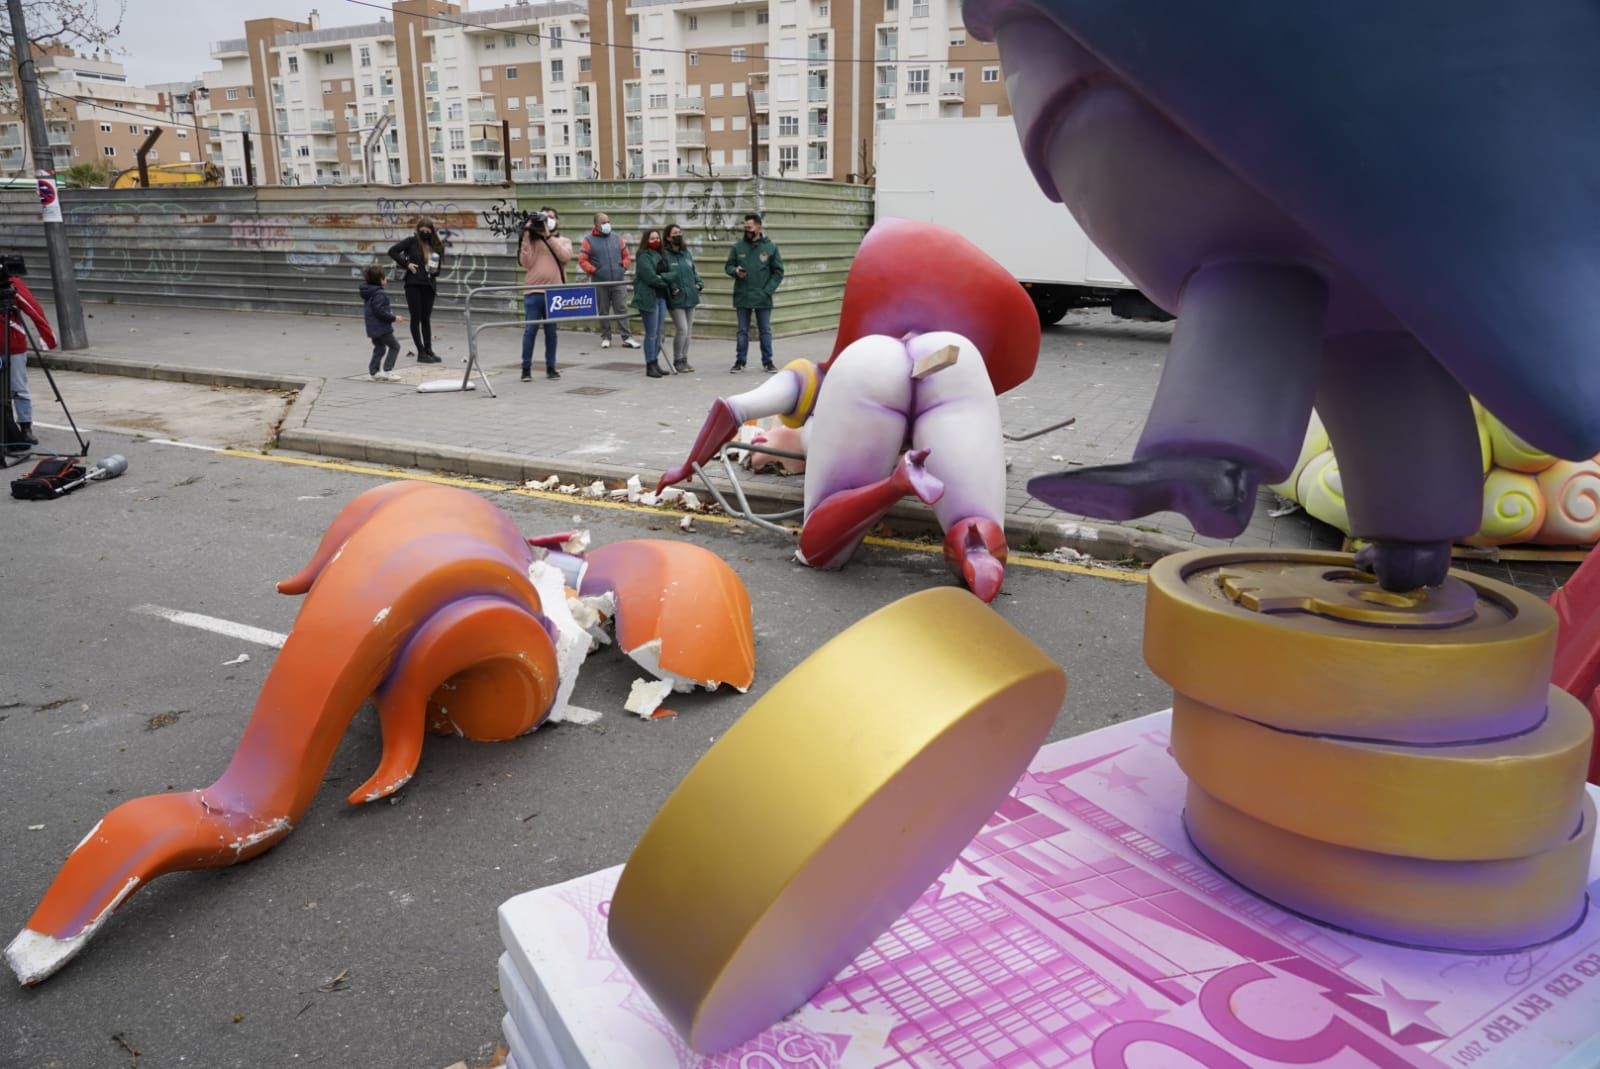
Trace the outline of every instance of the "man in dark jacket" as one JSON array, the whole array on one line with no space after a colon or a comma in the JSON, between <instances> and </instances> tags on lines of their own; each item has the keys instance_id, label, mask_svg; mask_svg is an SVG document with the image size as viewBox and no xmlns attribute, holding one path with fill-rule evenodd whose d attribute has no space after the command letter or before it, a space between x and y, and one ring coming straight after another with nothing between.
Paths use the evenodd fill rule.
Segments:
<instances>
[{"instance_id":1,"label":"man in dark jacket","mask_svg":"<svg viewBox=\"0 0 1600 1069\"><path fill-rule=\"evenodd\" d=\"M592 231L584 237L579 254L579 266L593 283L621 283L632 260L625 238L613 232L607 213L598 212L594 215ZM638 348L640 344L631 337L628 324L629 298L628 287L620 285L597 286L597 314L603 316L620 315L619 326L622 347ZM601 348L610 348L612 320L601 319Z\"/></svg>"},{"instance_id":2,"label":"man in dark jacket","mask_svg":"<svg viewBox=\"0 0 1600 1069\"><path fill-rule=\"evenodd\" d=\"M369 374L374 381L398 381L399 377L393 373L400 347L394 333L394 326L403 319L393 312L385 286L386 273L382 267L370 266L364 271L364 283L360 288L364 309L364 320L367 335L374 345L369 364Z\"/></svg>"},{"instance_id":3,"label":"man in dark jacket","mask_svg":"<svg viewBox=\"0 0 1600 1069\"><path fill-rule=\"evenodd\" d=\"M784 274L782 259L777 246L764 235L761 215L751 212L744 216L744 239L731 247L725 266L725 273L735 279L733 302L737 317L736 357L731 372L744 372L748 353L750 319L753 312L758 326L763 370L770 374L776 372L771 335L772 295L781 284Z\"/></svg>"}]
</instances>

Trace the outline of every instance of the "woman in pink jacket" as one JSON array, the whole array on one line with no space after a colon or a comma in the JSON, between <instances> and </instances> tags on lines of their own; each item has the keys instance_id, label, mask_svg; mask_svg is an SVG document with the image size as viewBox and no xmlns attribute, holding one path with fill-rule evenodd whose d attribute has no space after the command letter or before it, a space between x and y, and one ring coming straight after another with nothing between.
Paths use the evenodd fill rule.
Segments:
<instances>
[{"instance_id":1,"label":"woman in pink jacket","mask_svg":"<svg viewBox=\"0 0 1600 1069\"><path fill-rule=\"evenodd\" d=\"M521 380L532 381L531 365L534 340L542 324L545 334L544 353L547 379L560 378L556 364L557 330L555 322L544 322L547 318L546 291L541 287L561 285L565 282L565 266L572 258L571 240L557 236L559 222L554 210L547 209L530 215L520 234L518 261L524 272L526 325L523 337L521 357Z\"/></svg>"}]
</instances>

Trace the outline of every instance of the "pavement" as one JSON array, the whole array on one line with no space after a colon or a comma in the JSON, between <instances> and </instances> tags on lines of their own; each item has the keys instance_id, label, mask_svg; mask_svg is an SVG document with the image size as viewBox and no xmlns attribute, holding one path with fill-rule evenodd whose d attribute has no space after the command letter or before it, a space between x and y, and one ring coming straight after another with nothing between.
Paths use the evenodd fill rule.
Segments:
<instances>
[{"instance_id":1,"label":"pavement","mask_svg":"<svg viewBox=\"0 0 1600 1069\"><path fill-rule=\"evenodd\" d=\"M53 367L297 391L277 442L279 448L393 465L461 472L513 481L561 474L563 482L624 479L636 473L647 483L685 455L713 399L752 386L754 376L730 377L731 344L724 340L697 341L690 356L697 373L658 380L646 378L639 350L599 347L598 335L567 330L560 335L559 381L518 382L520 330L482 333L480 359L497 393L418 394L414 387L424 379L460 377L466 355L466 328L460 319L436 319L435 349L446 362L433 368L417 364L404 337L399 384L373 383L364 372L370 350L359 318L90 304L89 350L55 355ZM1177 514L1157 514L1125 527L1058 512L1028 494L1024 483L1033 475L1069 466L1129 460L1157 383L1172 327L1113 319L1105 310L1084 310L1045 330L1038 369L1031 380L1000 398L1004 432L1020 438L1073 417L1074 425L1008 444L1007 530L1012 546L1069 547L1102 559L1148 561L1189 546L1230 544L1200 536ZM1274 517L1272 496L1264 494L1250 527L1234 542L1260 547L1338 548L1339 534L1300 513ZM753 475L742 479L764 508L799 504L800 479ZM777 340L777 360L827 357L833 335L813 334ZM905 533L935 530L930 511L911 501L890 514L890 526Z\"/></svg>"},{"instance_id":2,"label":"pavement","mask_svg":"<svg viewBox=\"0 0 1600 1069\"><path fill-rule=\"evenodd\" d=\"M638 537L690 539L722 556L743 579L755 610L757 681L750 690L672 696L673 718L645 721L622 710L632 681L645 673L611 650L584 664L573 701L603 714L593 724L557 724L497 745L430 736L416 778L391 800L351 808L343 800L376 767L380 746L377 718L364 711L348 726L310 809L283 843L247 865L164 876L130 898L70 965L27 991L0 974L0 1065L8 1069L277 1069L298 1066L443 1068L461 1059L482 1066L499 1035L496 906L513 895L621 863L673 787L714 741L796 664L859 618L917 590L954 582L936 550L867 545L842 572L806 570L747 525L702 517L691 534L655 512L480 486L528 535L581 525L598 545ZM0 499L9 552L0 556L7 622L0 689L0 946L20 930L69 851L109 808L138 795L206 786L225 769L278 651L235 634L182 626L140 607L157 606L275 632L288 632L303 601L275 594L272 581L301 569L342 504L390 476L350 472L346 463L272 453L216 453L96 430L94 454L125 453L128 473L51 503ZM1137 571L1096 578L1077 566L1032 559L1013 567L995 609L1069 672L1068 696L1049 738L1067 737L1166 707L1170 692L1141 662L1144 586ZM169 430L186 437L205 425L176 422ZM261 414L238 423L263 428Z\"/></svg>"}]
</instances>

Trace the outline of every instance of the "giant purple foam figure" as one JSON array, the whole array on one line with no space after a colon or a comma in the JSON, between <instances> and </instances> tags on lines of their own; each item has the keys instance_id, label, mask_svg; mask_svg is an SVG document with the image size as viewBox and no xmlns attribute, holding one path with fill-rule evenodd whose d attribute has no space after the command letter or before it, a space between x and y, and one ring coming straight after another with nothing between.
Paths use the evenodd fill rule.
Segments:
<instances>
[{"instance_id":1,"label":"giant purple foam figure","mask_svg":"<svg viewBox=\"0 0 1600 1069\"><path fill-rule=\"evenodd\" d=\"M1547 0L1515 9L1484 0L1438 5L1374 2L1284 5L1280 0L1036 0L966 0L965 21L978 38L997 40L1024 153L1043 191L1069 207L1088 234L1154 302L1180 316L1165 370L1133 462L1036 477L1029 490L1061 509L1121 520L1168 508L1183 512L1202 534L1237 535L1250 518L1256 489L1291 470L1314 401L1338 450L1354 533L1375 543L1363 560L1391 590L1443 581L1452 540L1472 534L1479 520L1481 472L1468 390L1537 448L1577 460L1600 450L1600 252L1600 5L1590 0Z\"/></svg>"}]
</instances>

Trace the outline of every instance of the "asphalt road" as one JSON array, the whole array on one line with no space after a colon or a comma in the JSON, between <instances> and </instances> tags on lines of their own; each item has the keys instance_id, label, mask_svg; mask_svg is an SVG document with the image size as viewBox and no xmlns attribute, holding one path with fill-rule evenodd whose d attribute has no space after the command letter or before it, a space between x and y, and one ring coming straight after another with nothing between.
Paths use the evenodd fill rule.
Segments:
<instances>
[{"instance_id":1,"label":"asphalt road","mask_svg":"<svg viewBox=\"0 0 1600 1069\"><path fill-rule=\"evenodd\" d=\"M591 726L556 725L514 742L490 745L429 737L418 777L392 801L351 809L342 799L373 770L380 748L370 709L357 717L329 769L323 791L293 835L258 860L230 869L166 876L132 897L72 964L32 991L0 981L0 1067L130 1067L202 1067L371 1066L435 1068L484 1056L499 1039L496 906L511 895L619 863L675 782L765 688L852 621L910 592L952 581L936 553L868 547L846 571L820 574L790 563L784 542L758 531L704 522L688 537L668 517L496 494L527 533L565 528L579 515L598 543L632 537L694 538L729 559L751 590L758 633L758 682L751 692L673 697L677 718L646 722L622 711L630 682L644 674L613 652L586 664L574 701L605 713ZM125 452L129 474L54 503L0 502L0 934L3 943L21 928L65 856L111 805L147 793L207 785L225 768L275 651L133 611L150 603L285 632L300 602L274 594L273 582L301 568L340 505L382 478L188 450L98 434L94 453ZM1014 567L997 609L1068 669L1069 693L1054 738L1166 706L1167 690L1145 670L1139 653L1143 586L1079 574Z\"/></svg>"}]
</instances>

